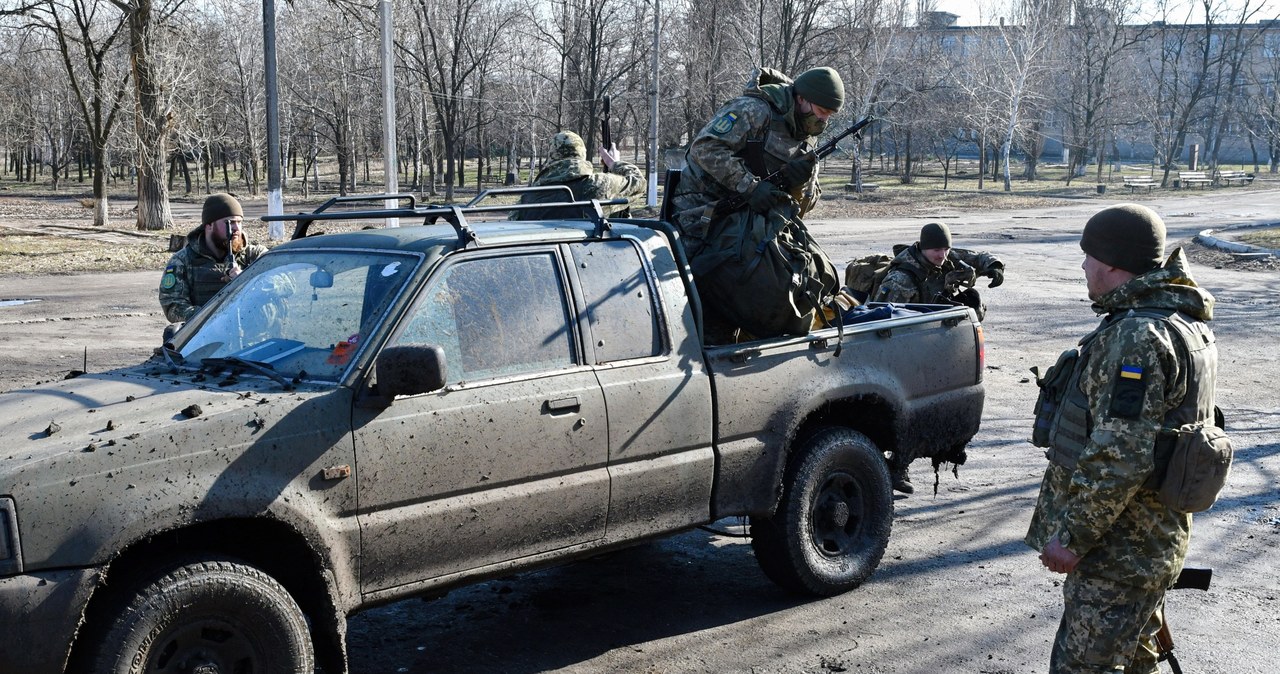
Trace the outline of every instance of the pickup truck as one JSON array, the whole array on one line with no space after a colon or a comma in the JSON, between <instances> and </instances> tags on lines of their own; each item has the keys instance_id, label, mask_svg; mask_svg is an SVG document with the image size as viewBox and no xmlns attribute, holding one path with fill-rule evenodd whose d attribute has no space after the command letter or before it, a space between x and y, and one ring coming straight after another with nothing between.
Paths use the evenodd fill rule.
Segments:
<instances>
[{"instance_id":1,"label":"pickup truck","mask_svg":"<svg viewBox=\"0 0 1280 674\"><path fill-rule=\"evenodd\" d=\"M984 395L982 328L967 307L915 307L920 312L787 338L708 346L700 337L700 307L676 231L661 220L605 219L597 202L571 202L589 215L573 221L484 221L498 206L429 207L401 194L362 198L400 200L394 209L350 210L351 203L296 216L295 236L248 267L143 364L0 394L0 674L60 672L346 672L347 616L372 606L601 553L734 516L749 516L751 544L765 575L794 592L823 597L855 588L877 568L891 532L893 502L884 451L956 462L979 427ZM389 217L422 224L306 236L313 221Z\"/></svg>"}]
</instances>

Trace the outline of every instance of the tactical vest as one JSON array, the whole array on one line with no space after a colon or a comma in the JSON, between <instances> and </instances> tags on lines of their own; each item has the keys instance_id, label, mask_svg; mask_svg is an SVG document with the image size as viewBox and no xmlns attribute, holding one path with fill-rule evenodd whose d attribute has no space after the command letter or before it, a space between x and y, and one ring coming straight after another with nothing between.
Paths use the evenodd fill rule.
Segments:
<instances>
[{"instance_id":1,"label":"tactical vest","mask_svg":"<svg viewBox=\"0 0 1280 674\"><path fill-rule=\"evenodd\" d=\"M190 263L192 304L196 306L203 306L219 291L229 283L226 279L226 262L215 261L203 256L194 255Z\"/></svg>"},{"instance_id":2,"label":"tactical vest","mask_svg":"<svg viewBox=\"0 0 1280 674\"><path fill-rule=\"evenodd\" d=\"M1089 349L1100 334L1126 318L1135 317L1155 318L1164 322L1177 336L1175 343L1180 362L1188 366L1185 373L1187 383L1186 394L1178 406L1166 413L1162 425L1162 432L1193 422L1212 421L1217 357L1212 333L1204 322L1189 320L1182 314L1171 310L1133 309L1106 317L1101 325L1081 341L1077 358L1061 401L1057 406L1048 434L1049 444L1047 455L1050 461L1073 471L1079 456L1086 445L1092 429L1088 400L1080 386L1080 379L1089 355ZM1156 449L1156 469L1143 486L1150 489L1158 487L1169 457L1158 439Z\"/></svg>"}]
</instances>

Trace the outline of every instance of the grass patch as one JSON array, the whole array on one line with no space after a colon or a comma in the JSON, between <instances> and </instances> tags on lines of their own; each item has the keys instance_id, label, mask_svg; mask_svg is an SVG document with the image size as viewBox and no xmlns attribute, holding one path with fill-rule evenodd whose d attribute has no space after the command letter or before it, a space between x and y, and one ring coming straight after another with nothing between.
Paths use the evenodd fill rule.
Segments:
<instances>
[{"instance_id":1,"label":"grass patch","mask_svg":"<svg viewBox=\"0 0 1280 674\"><path fill-rule=\"evenodd\" d=\"M1238 237L1239 241L1252 245L1272 249L1280 249L1280 228L1268 228L1270 229L1255 230L1243 233Z\"/></svg>"}]
</instances>

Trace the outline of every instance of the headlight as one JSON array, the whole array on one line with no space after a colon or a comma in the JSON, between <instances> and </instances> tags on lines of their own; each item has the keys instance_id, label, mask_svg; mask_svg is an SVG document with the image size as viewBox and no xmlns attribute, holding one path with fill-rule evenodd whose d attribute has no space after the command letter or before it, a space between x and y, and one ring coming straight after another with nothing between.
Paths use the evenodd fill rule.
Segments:
<instances>
[{"instance_id":1,"label":"headlight","mask_svg":"<svg viewBox=\"0 0 1280 674\"><path fill-rule=\"evenodd\" d=\"M0 576L5 576L22 572L21 549L19 543L15 504L11 498L3 497L0 501Z\"/></svg>"}]
</instances>

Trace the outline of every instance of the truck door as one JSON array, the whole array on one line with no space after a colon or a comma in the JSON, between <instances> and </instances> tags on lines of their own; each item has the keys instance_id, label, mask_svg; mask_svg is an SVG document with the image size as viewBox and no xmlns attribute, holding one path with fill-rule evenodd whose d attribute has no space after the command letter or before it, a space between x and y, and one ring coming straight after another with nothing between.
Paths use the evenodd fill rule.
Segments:
<instances>
[{"instance_id":1,"label":"truck door","mask_svg":"<svg viewBox=\"0 0 1280 674\"><path fill-rule=\"evenodd\" d=\"M588 352L604 392L609 422L609 471L613 482L607 535L610 539L629 538L679 529L709 519L713 471L711 391L698 343L691 333L692 320L682 283L665 245L656 235L645 242L627 238L569 245L579 297L589 328Z\"/></svg>"},{"instance_id":2,"label":"truck door","mask_svg":"<svg viewBox=\"0 0 1280 674\"><path fill-rule=\"evenodd\" d=\"M560 248L547 247L472 253L454 259L438 270L393 339L393 344L432 344L442 347L446 360L446 388L431 393L398 398L384 410L356 410L355 433L363 556L362 587L368 593L597 540L603 535L608 502L607 433L603 396L592 369L583 365L580 331L570 306Z\"/></svg>"}]
</instances>

